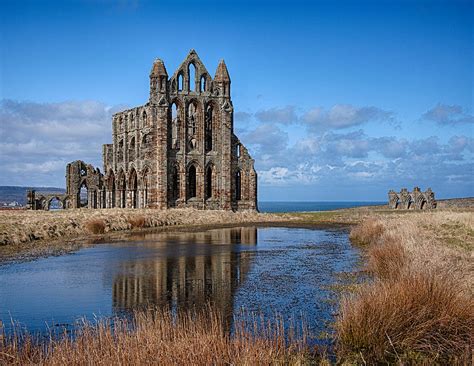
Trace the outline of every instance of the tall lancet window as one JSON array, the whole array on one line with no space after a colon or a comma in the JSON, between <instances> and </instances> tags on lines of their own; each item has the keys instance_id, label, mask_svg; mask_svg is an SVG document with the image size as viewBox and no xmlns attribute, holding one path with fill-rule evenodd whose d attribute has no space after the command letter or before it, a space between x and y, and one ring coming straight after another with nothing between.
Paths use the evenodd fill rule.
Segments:
<instances>
[{"instance_id":1,"label":"tall lancet window","mask_svg":"<svg viewBox=\"0 0 474 366\"><path fill-rule=\"evenodd\" d=\"M197 142L196 136L197 132L197 115L196 106L192 103L191 103L188 108L187 135L188 135L189 147L190 150L194 150L196 148Z\"/></svg>"},{"instance_id":2,"label":"tall lancet window","mask_svg":"<svg viewBox=\"0 0 474 366\"><path fill-rule=\"evenodd\" d=\"M179 127L180 123L179 114L179 110L176 104L174 102L172 106L171 135L171 148L174 149L179 149Z\"/></svg>"},{"instance_id":3,"label":"tall lancet window","mask_svg":"<svg viewBox=\"0 0 474 366\"><path fill-rule=\"evenodd\" d=\"M205 128L205 148L206 152L212 151L213 147L213 110L211 105L208 105L206 109Z\"/></svg>"}]
</instances>

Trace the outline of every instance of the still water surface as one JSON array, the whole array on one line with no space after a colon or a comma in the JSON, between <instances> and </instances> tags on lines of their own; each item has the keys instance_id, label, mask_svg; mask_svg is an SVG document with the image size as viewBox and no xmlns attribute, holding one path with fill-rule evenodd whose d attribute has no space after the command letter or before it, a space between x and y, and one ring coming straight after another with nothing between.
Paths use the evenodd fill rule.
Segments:
<instances>
[{"instance_id":1,"label":"still water surface","mask_svg":"<svg viewBox=\"0 0 474 366\"><path fill-rule=\"evenodd\" d=\"M39 259L29 262L0 265L0 317L9 332L10 319L14 319L31 331L44 331L50 327L71 327L79 317L93 318L102 316L123 315L134 309L149 305L168 306L175 310L193 307L204 307L209 301L229 320L242 308L272 316L278 311L286 320L293 319L297 322L303 316L313 335L324 331L335 310L335 293L326 287L336 283L339 273L354 270L359 257L358 251L349 244L347 230L326 230L299 228L282 228L242 227L209 230L198 232L180 232L135 234L122 241L99 244L84 248L72 254Z\"/></svg>"}]
</instances>

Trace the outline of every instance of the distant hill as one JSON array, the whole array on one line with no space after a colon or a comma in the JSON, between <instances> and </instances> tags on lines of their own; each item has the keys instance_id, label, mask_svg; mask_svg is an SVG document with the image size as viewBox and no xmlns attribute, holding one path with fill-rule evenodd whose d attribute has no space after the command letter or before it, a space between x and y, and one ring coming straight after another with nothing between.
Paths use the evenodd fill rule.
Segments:
<instances>
[{"instance_id":1,"label":"distant hill","mask_svg":"<svg viewBox=\"0 0 474 366\"><path fill-rule=\"evenodd\" d=\"M0 206L11 203L16 201L22 206L26 204L26 193L28 189L33 189L39 192L51 192L64 193L66 189L54 187L32 187L10 186L0 186Z\"/></svg>"}]
</instances>

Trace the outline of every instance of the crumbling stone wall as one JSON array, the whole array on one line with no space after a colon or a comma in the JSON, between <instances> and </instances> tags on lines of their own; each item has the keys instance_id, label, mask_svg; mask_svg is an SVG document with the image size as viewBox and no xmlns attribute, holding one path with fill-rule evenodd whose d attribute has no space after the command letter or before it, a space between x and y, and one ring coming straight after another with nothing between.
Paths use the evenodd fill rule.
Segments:
<instances>
[{"instance_id":1,"label":"crumbling stone wall","mask_svg":"<svg viewBox=\"0 0 474 366\"><path fill-rule=\"evenodd\" d=\"M139 208L149 207L163 209L174 207L192 207L200 209L257 210L257 177L253 160L246 149L234 134L233 117L233 108L230 91L231 81L225 62L220 61L213 79L195 51L191 50L185 59L170 78L163 62L157 59L153 64L150 74L150 86L149 99L146 104L114 114L112 120L112 144L104 144L102 152L104 174L90 165L78 160L67 165L66 177L68 208L81 208L80 187L87 187L87 208L109 208L116 207Z\"/></svg>"},{"instance_id":2,"label":"crumbling stone wall","mask_svg":"<svg viewBox=\"0 0 474 366\"><path fill-rule=\"evenodd\" d=\"M104 207L104 199L105 193L103 179L103 175L98 168L95 168L91 165L79 160L68 164L66 168L66 193L68 196L68 204L66 208L79 208L83 207L92 208L100 208ZM84 186L87 196L81 201L81 190Z\"/></svg>"},{"instance_id":3,"label":"crumbling stone wall","mask_svg":"<svg viewBox=\"0 0 474 366\"><path fill-rule=\"evenodd\" d=\"M415 209L419 210L426 209L432 209L436 208L436 204L434 192L429 187L425 192L421 192L420 187L415 187L413 191L409 192L405 187L398 193L392 190L388 192L389 203L389 208L394 209Z\"/></svg>"},{"instance_id":4,"label":"crumbling stone wall","mask_svg":"<svg viewBox=\"0 0 474 366\"><path fill-rule=\"evenodd\" d=\"M27 201L26 208L33 210L49 210L53 201L56 200L59 202L59 206L63 209L68 207L69 203L69 195L62 193L55 193L47 192L49 193L37 192L34 190L27 190Z\"/></svg>"}]
</instances>

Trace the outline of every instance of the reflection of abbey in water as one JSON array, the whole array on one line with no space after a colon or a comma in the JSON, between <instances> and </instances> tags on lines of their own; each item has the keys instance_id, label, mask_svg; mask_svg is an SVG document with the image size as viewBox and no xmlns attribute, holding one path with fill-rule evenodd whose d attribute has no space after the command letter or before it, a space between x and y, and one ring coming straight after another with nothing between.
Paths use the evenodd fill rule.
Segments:
<instances>
[{"instance_id":1,"label":"reflection of abbey in water","mask_svg":"<svg viewBox=\"0 0 474 366\"><path fill-rule=\"evenodd\" d=\"M152 245L165 244L160 249L165 255L161 258L147 259L140 261L133 261L123 262L120 269L120 273L114 278L113 289L113 303L114 311L118 312L151 305L168 306L174 310L183 309L191 307L202 308L209 302L222 312L223 316L227 317L232 313L234 292L245 278L250 268L252 252L232 252L232 247L227 244L236 244L257 245L257 229L253 227L212 230L196 233L182 233L176 234L170 233L154 234ZM167 248L172 252L167 254Z\"/></svg>"}]
</instances>

